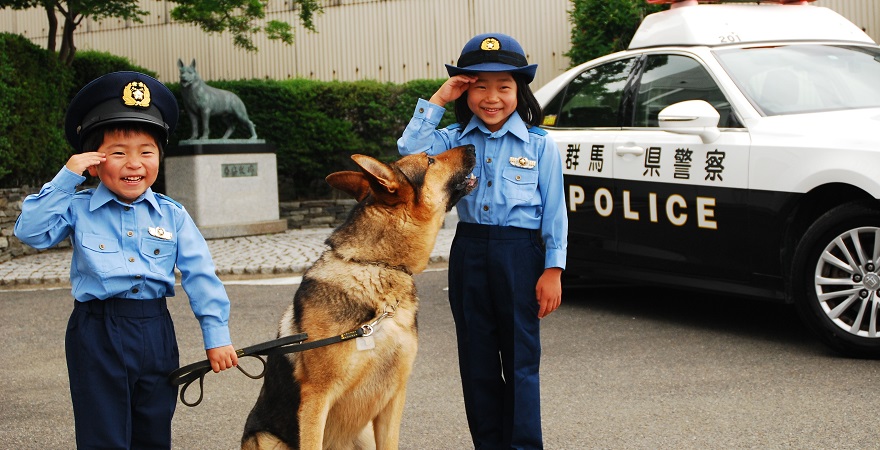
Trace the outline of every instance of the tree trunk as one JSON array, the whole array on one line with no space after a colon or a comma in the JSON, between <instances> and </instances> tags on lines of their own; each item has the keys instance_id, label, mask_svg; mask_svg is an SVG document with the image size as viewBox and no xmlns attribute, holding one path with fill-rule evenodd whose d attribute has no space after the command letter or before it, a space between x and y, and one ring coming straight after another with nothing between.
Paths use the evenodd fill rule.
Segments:
<instances>
[{"instance_id":1,"label":"tree trunk","mask_svg":"<svg viewBox=\"0 0 880 450\"><path fill-rule=\"evenodd\" d=\"M48 4L48 3L44 5L46 11L48 22L47 50L55 53L57 41L57 33L58 21L55 12L54 4Z\"/></svg>"},{"instance_id":2,"label":"tree trunk","mask_svg":"<svg viewBox=\"0 0 880 450\"><path fill-rule=\"evenodd\" d=\"M77 24L69 17L65 17L65 21L63 29L61 47L59 53L59 59L64 63L69 66L72 64L76 50L74 43L74 31Z\"/></svg>"}]
</instances>

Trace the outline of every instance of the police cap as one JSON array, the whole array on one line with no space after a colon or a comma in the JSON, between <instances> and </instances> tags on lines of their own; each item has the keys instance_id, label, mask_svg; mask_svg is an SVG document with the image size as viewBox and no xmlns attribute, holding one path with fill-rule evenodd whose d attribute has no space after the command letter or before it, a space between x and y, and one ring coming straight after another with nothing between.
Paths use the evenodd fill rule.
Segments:
<instances>
[{"instance_id":1,"label":"police cap","mask_svg":"<svg viewBox=\"0 0 880 450\"><path fill-rule=\"evenodd\" d=\"M121 71L107 74L92 81L79 91L68 107L65 119L65 134L68 141L77 151L82 151L82 139L91 130L101 125L125 122L153 125L164 135L166 145L168 138L175 128L178 120L179 108L175 97L166 86L154 78L142 73L131 71Z\"/></svg>"},{"instance_id":2,"label":"police cap","mask_svg":"<svg viewBox=\"0 0 880 450\"><path fill-rule=\"evenodd\" d=\"M529 65L524 52L519 43L509 35L498 33L488 33L475 36L466 43L462 51L456 66L445 64L450 77L460 74L474 74L480 72L505 72L518 73L524 75L527 83L531 82L536 75L537 64Z\"/></svg>"}]
</instances>

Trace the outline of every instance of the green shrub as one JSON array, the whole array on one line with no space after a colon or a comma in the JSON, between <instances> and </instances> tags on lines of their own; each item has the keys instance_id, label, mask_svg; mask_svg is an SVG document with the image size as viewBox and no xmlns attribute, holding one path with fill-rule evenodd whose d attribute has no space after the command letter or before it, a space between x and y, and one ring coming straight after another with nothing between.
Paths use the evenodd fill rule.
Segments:
<instances>
[{"instance_id":1,"label":"green shrub","mask_svg":"<svg viewBox=\"0 0 880 450\"><path fill-rule=\"evenodd\" d=\"M210 81L209 85L233 92L243 100L259 137L276 147L280 199L285 200L326 198L337 195L323 179L334 171L357 169L350 157L356 153L370 155L386 162L398 159L396 143L412 115L418 97L430 98L444 80L419 80L403 84L381 83L375 81L325 82L305 79L277 80ZM63 136L63 117L69 102L82 86L106 73L122 70L133 70L155 76L155 72L135 65L125 59L104 52L80 51L71 68L58 63L55 55L38 48L20 36L0 35L0 187L16 187L25 184L39 186L52 178L69 158L71 151ZM179 83L165 83L180 102L180 120L165 155L173 157L178 141L190 137L192 127L183 108ZM218 117L211 121L212 139L222 136L226 126ZM247 130L239 125L231 138L248 138ZM160 176L153 189L164 192L164 173L160 168ZM452 112L445 116L441 126L452 123Z\"/></svg>"},{"instance_id":2,"label":"green shrub","mask_svg":"<svg viewBox=\"0 0 880 450\"><path fill-rule=\"evenodd\" d=\"M399 157L396 142L411 117L418 97L430 98L444 80L421 80L403 85L370 81L344 82L327 82L304 79L291 79L282 81L270 80L210 81L211 86L230 91L239 96L247 107L249 118L255 125L257 135L275 147L278 167L279 193L282 200L326 198L335 194L323 179L330 173L342 170L357 170L351 159L352 154L365 154L384 161L393 161ZM173 156L175 143L191 135L192 125L184 112L167 154ZM211 138L221 137L227 126L216 117L211 123ZM239 125L230 138L248 138L248 132ZM168 84L181 103L179 84Z\"/></svg>"},{"instance_id":3,"label":"green shrub","mask_svg":"<svg viewBox=\"0 0 880 450\"><path fill-rule=\"evenodd\" d=\"M54 54L46 52L22 36L4 33L0 37L0 120L0 187L37 186L52 178L71 155L63 133L63 118L69 91L72 85L72 72L57 60Z\"/></svg>"},{"instance_id":4,"label":"green shrub","mask_svg":"<svg viewBox=\"0 0 880 450\"><path fill-rule=\"evenodd\" d=\"M113 55L107 52L89 50L77 51L75 58L71 66L74 72L74 88L71 93L70 100L84 86L93 80L108 73L119 71L137 71L151 76L155 78L157 76L155 72L145 68L136 65L126 58Z\"/></svg>"},{"instance_id":5,"label":"green shrub","mask_svg":"<svg viewBox=\"0 0 880 450\"><path fill-rule=\"evenodd\" d=\"M601 56L626 49L642 20L646 15L663 10L665 6L649 4L644 0L571 0L572 6L568 16L572 25L571 38L572 48L564 55L570 58L572 67L582 63Z\"/></svg>"}]
</instances>

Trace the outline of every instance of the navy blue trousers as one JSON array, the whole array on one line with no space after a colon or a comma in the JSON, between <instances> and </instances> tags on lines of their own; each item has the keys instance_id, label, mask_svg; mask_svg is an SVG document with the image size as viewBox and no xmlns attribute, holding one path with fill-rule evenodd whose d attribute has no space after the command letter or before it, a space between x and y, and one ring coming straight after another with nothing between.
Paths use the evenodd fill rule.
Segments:
<instances>
[{"instance_id":1,"label":"navy blue trousers","mask_svg":"<svg viewBox=\"0 0 880 450\"><path fill-rule=\"evenodd\" d=\"M543 447L540 408L539 367L541 353L538 312L535 288L544 266L544 252L538 231L511 227L479 225L460 222L451 248L449 270L449 299L457 333L458 353L464 400L470 432L476 449L539 449Z\"/></svg>"},{"instance_id":2,"label":"navy blue trousers","mask_svg":"<svg viewBox=\"0 0 880 450\"><path fill-rule=\"evenodd\" d=\"M177 387L170 384L167 375L179 366L179 356L173 324L164 298L153 300L108 299L104 301L76 302L68 324L65 346L78 449L171 449L171 423L177 400Z\"/></svg>"}]
</instances>

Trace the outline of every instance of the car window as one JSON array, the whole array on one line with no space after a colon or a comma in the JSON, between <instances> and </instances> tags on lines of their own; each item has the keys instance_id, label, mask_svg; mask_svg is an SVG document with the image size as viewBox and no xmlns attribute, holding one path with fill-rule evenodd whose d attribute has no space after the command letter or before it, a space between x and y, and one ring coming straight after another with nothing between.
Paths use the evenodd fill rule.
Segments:
<instances>
[{"instance_id":1,"label":"car window","mask_svg":"<svg viewBox=\"0 0 880 450\"><path fill-rule=\"evenodd\" d=\"M720 62L752 102L766 115L776 115L875 107L880 106L880 52L876 48L803 44L786 46L772 46L726 49L716 51Z\"/></svg>"},{"instance_id":2,"label":"car window","mask_svg":"<svg viewBox=\"0 0 880 450\"><path fill-rule=\"evenodd\" d=\"M628 58L611 62L586 70L573 79L570 84L551 101L544 110L546 120L543 124L560 128L619 127L619 112L624 89L636 58Z\"/></svg>"},{"instance_id":3,"label":"car window","mask_svg":"<svg viewBox=\"0 0 880 450\"><path fill-rule=\"evenodd\" d=\"M633 127L659 127L658 115L661 110L675 103L690 100L703 100L711 104L720 114L719 127L737 127L737 120L732 116L730 105L718 86L703 66L692 58L680 55L648 55L644 72L641 78L634 112Z\"/></svg>"}]
</instances>

